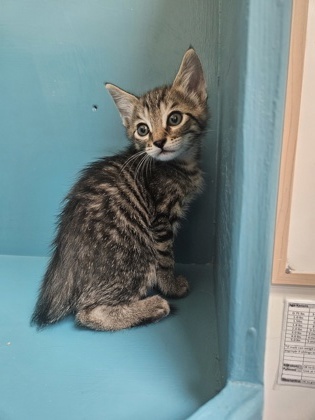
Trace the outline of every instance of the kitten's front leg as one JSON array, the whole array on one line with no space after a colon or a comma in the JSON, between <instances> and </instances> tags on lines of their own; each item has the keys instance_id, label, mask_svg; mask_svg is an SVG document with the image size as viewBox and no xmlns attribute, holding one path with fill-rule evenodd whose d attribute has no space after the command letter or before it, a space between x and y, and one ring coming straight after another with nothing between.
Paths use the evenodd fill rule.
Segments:
<instances>
[{"instance_id":1,"label":"kitten's front leg","mask_svg":"<svg viewBox=\"0 0 315 420\"><path fill-rule=\"evenodd\" d=\"M173 236L174 236L172 227L167 216L159 215L155 220L152 227L155 244L155 248L157 252L156 277L158 287L163 294L170 297L179 298L186 296L189 291L189 285L185 277L181 276L175 277L174 272Z\"/></svg>"}]
</instances>

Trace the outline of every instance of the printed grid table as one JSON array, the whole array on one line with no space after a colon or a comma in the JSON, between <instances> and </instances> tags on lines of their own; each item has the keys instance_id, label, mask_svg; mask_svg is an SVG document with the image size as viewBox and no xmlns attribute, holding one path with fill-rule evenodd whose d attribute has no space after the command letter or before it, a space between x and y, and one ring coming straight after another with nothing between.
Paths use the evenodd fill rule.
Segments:
<instances>
[{"instance_id":1,"label":"printed grid table","mask_svg":"<svg viewBox=\"0 0 315 420\"><path fill-rule=\"evenodd\" d=\"M286 310L285 319L286 323L282 341L283 345L281 354L278 384L287 384L307 386L315 386L315 302L312 303L299 301L299 302L288 301Z\"/></svg>"}]
</instances>

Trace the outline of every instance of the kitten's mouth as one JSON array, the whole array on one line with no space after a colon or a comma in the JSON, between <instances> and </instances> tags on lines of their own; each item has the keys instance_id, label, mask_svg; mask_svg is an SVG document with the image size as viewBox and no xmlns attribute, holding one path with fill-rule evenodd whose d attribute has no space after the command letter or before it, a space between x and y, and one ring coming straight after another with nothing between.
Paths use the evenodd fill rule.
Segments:
<instances>
[{"instance_id":1,"label":"kitten's mouth","mask_svg":"<svg viewBox=\"0 0 315 420\"><path fill-rule=\"evenodd\" d=\"M164 149L159 153L158 158L164 158L171 159L173 154L174 155L175 155L177 151L175 150L166 150Z\"/></svg>"},{"instance_id":2,"label":"kitten's mouth","mask_svg":"<svg viewBox=\"0 0 315 420\"><path fill-rule=\"evenodd\" d=\"M156 157L157 160L163 160L161 161L167 160L171 160L178 155L178 150L172 150L162 149L158 155Z\"/></svg>"}]
</instances>

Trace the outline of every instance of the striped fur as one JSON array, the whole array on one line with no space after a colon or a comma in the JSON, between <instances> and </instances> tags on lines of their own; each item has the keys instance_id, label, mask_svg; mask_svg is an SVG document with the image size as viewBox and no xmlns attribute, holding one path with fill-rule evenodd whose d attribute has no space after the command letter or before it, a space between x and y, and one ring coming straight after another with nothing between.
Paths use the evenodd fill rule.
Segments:
<instances>
[{"instance_id":1,"label":"striped fur","mask_svg":"<svg viewBox=\"0 0 315 420\"><path fill-rule=\"evenodd\" d=\"M53 323L70 313L74 313L78 324L97 330L117 330L159 320L169 314L170 307L166 299L158 295L147 297L148 290L155 287L165 296L182 297L188 293L189 288L187 280L183 276L174 277L173 238L190 201L201 191L203 183L199 162L200 158L200 142L207 123L206 87L199 59L193 49L189 49L184 56L180 69L172 85L155 89L140 97L128 93L113 85L106 85L118 108L131 143L126 150L112 157L106 157L94 163L83 171L81 176L68 195L60 220L52 257L43 281L32 321L40 327Z\"/></svg>"}]
</instances>

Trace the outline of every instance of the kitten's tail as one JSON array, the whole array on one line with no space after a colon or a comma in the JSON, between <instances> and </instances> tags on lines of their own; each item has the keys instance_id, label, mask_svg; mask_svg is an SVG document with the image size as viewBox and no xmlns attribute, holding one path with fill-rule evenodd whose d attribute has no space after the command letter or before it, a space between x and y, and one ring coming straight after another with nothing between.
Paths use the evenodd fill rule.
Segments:
<instances>
[{"instance_id":1,"label":"kitten's tail","mask_svg":"<svg viewBox=\"0 0 315 420\"><path fill-rule=\"evenodd\" d=\"M48 325L56 322L68 314L72 312L73 282L72 276L67 273L63 272L61 264L60 265L57 249L49 265L43 280L36 306L31 319L31 324L36 325L41 329Z\"/></svg>"}]
</instances>

